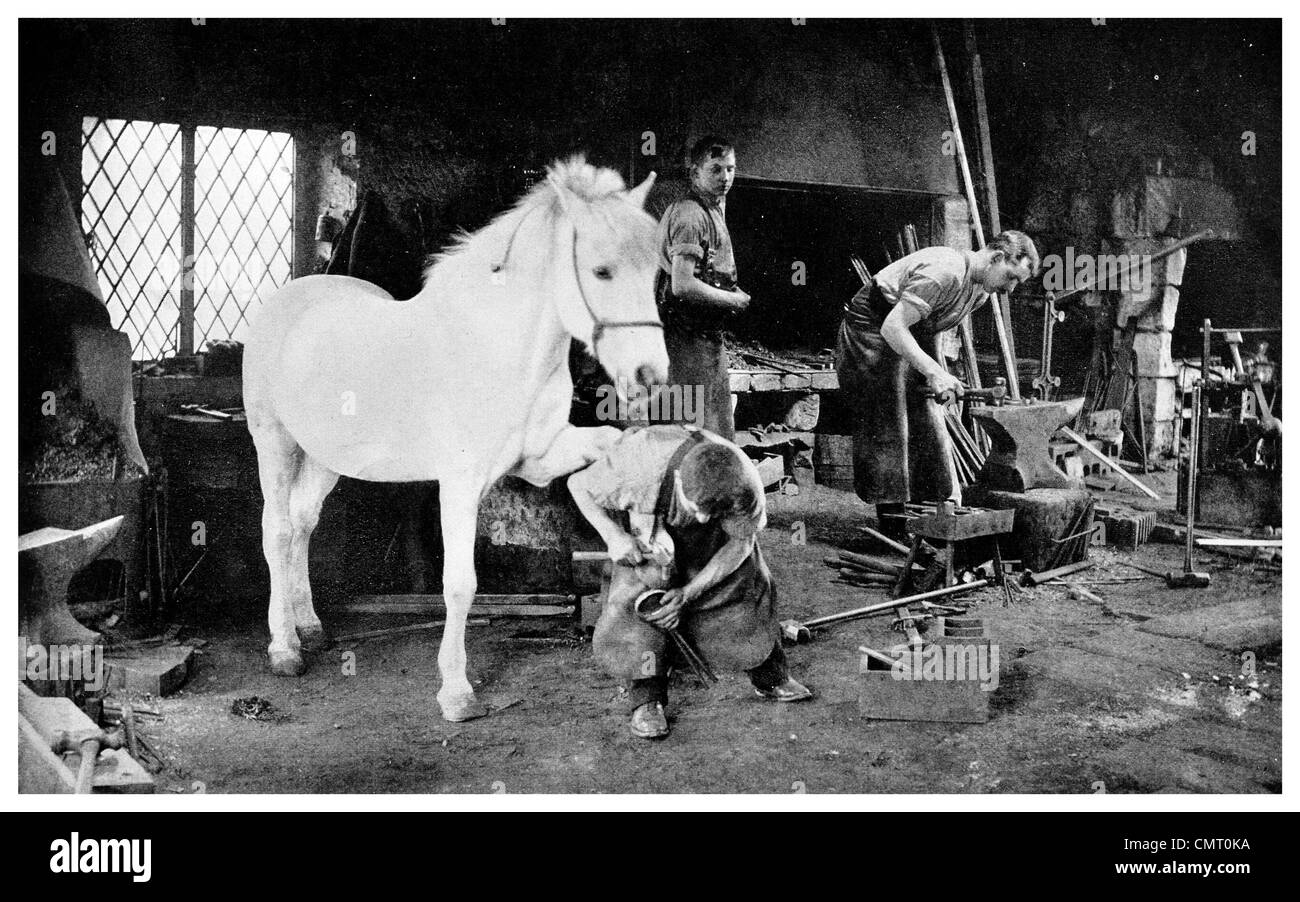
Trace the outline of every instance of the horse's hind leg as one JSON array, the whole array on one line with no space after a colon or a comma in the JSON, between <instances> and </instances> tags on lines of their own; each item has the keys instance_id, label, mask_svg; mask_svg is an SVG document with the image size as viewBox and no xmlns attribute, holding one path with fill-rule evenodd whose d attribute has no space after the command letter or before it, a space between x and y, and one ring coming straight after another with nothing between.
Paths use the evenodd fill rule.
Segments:
<instances>
[{"instance_id":1,"label":"horse's hind leg","mask_svg":"<svg viewBox=\"0 0 1300 902\"><path fill-rule=\"evenodd\" d=\"M290 534L287 575L287 587L295 626L302 650L309 652L318 651L327 646L324 629L313 607L309 568L309 548L311 536L318 523L324 500L337 483L339 475L321 465L309 456L304 455L289 496L288 511Z\"/></svg>"},{"instance_id":2,"label":"horse's hind leg","mask_svg":"<svg viewBox=\"0 0 1300 902\"><path fill-rule=\"evenodd\" d=\"M466 674L465 630L467 617L476 591L476 573L474 563L474 547L478 508L483 486L444 479L440 481L439 497L444 551L443 587L446 609L446 620L438 658L442 684L437 696L444 719L455 722L483 716L488 712L476 696Z\"/></svg>"},{"instance_id":3,"label":"horse's hind leg","mask_svg":"<svg viewBox=\"0 0 1300 902\"><path fill-rule=\"evenodd\" d=\"M289 587L289 572L292 531L289 514L290 496L303 455L296 443L274 418L249 406L249 428L256 446L260 481L263 497L262 535L264 553L270 573L270 596L267 619L272 639L268 648L272 671L278 675L297 676L305 669L296 632Z\"/></svg>"}]
</instances>

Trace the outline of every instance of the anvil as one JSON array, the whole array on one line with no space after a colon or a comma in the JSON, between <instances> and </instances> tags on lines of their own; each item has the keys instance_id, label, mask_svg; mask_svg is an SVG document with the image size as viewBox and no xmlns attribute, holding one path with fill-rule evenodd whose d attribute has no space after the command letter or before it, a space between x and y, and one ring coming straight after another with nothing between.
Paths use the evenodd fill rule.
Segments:
<instances>
[{"instance_id":1,"label":"anvil","mask_svg":"<svg viewBox=\"0 0 1300 902\"><path fill-rule=\"evenodd\" d=\"M1068 476L1054 464L1048 446L1051 436L1063 425L1077 417L1083 406L1084 398L1066 401L1029 403L972 409L972 417L985 429L992 441L992 448L979 475L979 483L990 489L1018 492L1039 488L1077 489L1083 487L1081 482Z\"/></svg>"}]
</instances>

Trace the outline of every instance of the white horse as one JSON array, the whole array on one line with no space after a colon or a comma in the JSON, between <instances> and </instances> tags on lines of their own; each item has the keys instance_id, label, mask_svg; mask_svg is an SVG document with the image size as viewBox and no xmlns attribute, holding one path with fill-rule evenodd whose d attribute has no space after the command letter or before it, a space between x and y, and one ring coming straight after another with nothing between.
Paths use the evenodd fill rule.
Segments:
<instances>
[{"instance_id":1,"label":"white horse","mask_svg":"<svg viewBox=\"0 0 1300 902\"><path fill-rule=\"evenodd\" d=\"M465 237L434 261L416 298L400 303L374 284L344 276L310 276L293 281L268 299L248 337L243 364L244 399L264 496L263 545L271 576L269 615L271 668L279 675L299 675L304 669L302 652L323 647L324 631L312 605L307 549L323 503L341 475L378 482L438 481L445 558L443 580L447 614L438 660L442 681L437 697L445 719L457 722L486 714L467 679L464 629L477 585L473 555L479 499L498 478L509 473L540 486L589 464L620 434L613 427L575 428L568 421L572 389L566 358L572 336L592 350L616 386L665 382L668 362L652 289L656 258L655 221L641 209L654 177L629 191L618 174L575 158L552 166L547 179L486 228Z\"/></svg>"}]
</instances>

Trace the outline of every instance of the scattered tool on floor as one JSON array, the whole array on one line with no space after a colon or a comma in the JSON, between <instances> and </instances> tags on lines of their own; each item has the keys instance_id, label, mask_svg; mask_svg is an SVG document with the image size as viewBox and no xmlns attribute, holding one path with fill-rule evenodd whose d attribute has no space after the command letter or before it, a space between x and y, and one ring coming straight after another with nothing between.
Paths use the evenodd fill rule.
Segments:
<instances>
[{"instance_id":1,"label":"scattered tool on floor","mask_svg":"<svg viewBox=\"0 0 1300 902\"><path fill-rule=\"evenodd\" d=\"M1023 578L1024 585L1031 586L1037 586L1049 581L1088 569L1095 565L1092 561L1084 560L1040 572L1026 571Z\"/></svg>"},{"instance_id":2,"label":"scattered tool on floor","mask_svg":"<svg viewBox=\"0 0 1300 902\"><path fill-rule=\"evenodd\" d=\"M1053 579L1041 584L1066 588L1073 599L1084 600L1099 604L1105 604L1105 600L1091 591L1078 584L1061 579Z\"/></svg>"},{"instance_id":3,"label":"scattered tool on floor","mask_svg":"<svg viewBox=\"0 0 1300 902\"><path fill-rule=\"evenodd\" d=\"M912 604L921 604L925 609L929 600L963 594L991 585L987 579L971 582L906 597L893 599L870 605L816 618L803 622L792 619L781 621L782 639L794 643L811 640L811 630L894 611Z\"/></svg>"},{"instance_id":4,"label":"scattered tool on floor","mask_svg":"<svg viewBox=\"0 0 1300 902\"><path fill-rule=\"evenodd\" d=\"M229 420L234 418L234 414L224 411L206 407L199 404L190 403L180 405L183 411L222 420Z\"/></svg>"}]
</instances>

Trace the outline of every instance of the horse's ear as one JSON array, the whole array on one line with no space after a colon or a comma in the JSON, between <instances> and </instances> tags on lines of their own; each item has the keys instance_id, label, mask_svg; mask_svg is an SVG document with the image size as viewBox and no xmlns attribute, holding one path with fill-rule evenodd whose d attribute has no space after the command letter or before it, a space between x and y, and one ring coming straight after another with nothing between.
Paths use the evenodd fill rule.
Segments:
<instances>
[{"instance_id":1,"label":"horse's ear","mask_svg":"<svg viewBox=\"0 0 1300 902\"><path fill-rule=\"evenodd\" d=\"M548 181L556 192L558 200L562 210L567 217L572 215L571 199L567 190L561 184L553 173L549 173L547 177Z\"/></svg>"},{"instance_id":2,"label":"horse's ear","mask_svg":"<svg viewBox=\"0 0 1300 902\"><path fill-rule=\"evenodd\" d=\"M652 171L642 183L631 189L626 193L627 199L638 208L643 207L649 192L656 178L656 173Z\"/></svg>"}]
</instances>

